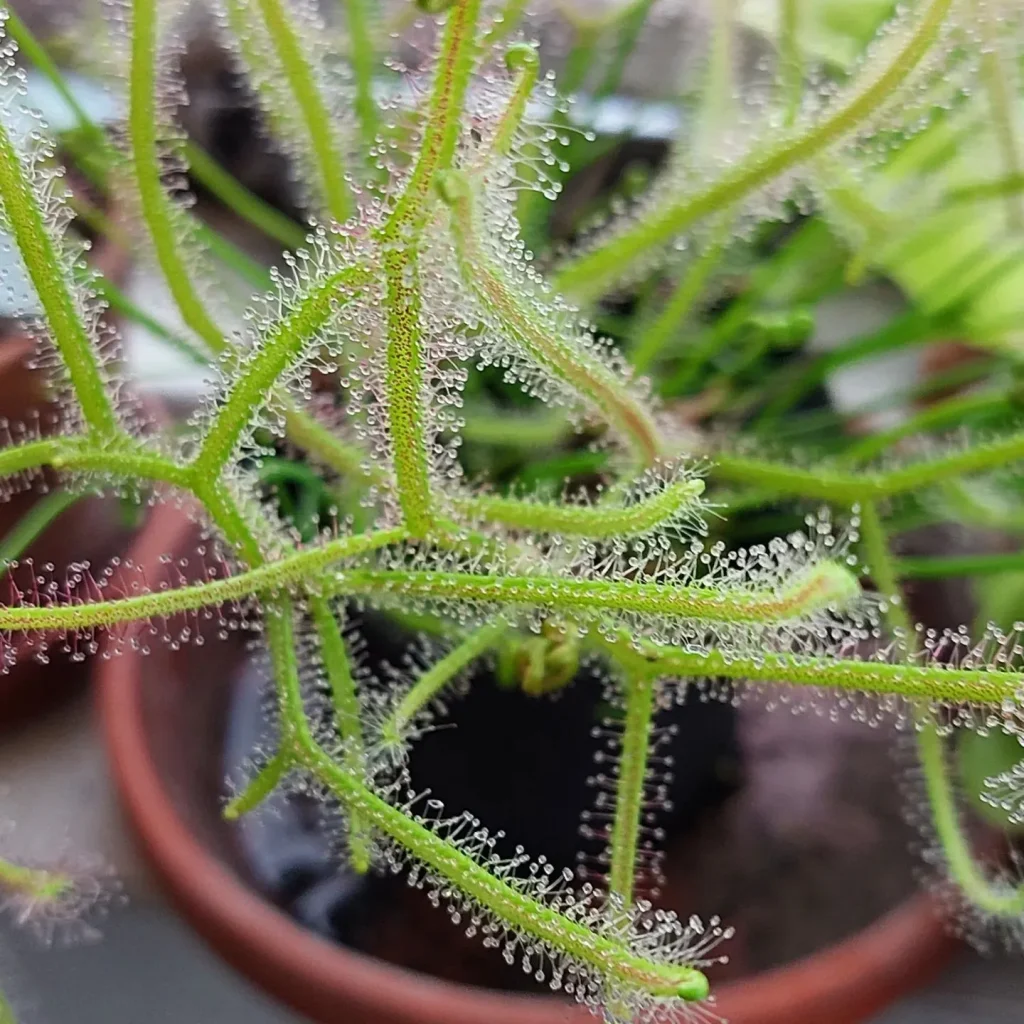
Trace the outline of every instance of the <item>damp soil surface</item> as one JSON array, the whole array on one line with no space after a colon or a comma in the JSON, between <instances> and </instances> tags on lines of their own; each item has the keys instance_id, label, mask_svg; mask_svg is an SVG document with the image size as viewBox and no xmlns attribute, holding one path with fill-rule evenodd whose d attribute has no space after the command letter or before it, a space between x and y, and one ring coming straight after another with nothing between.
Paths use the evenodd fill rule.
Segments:
<instances>
[{"instance_id":1,"label":"damp soil surface","mask_svg":"<svg viewBox=\"0 0 1024 1024\"><path fill-rule=\"evenodd\" d=\"M732 706L694 701L664 713L676 723L672 754L684 763L657 822L665 829L664 883L657 902L686 916L719 917L737 933L723 948L730 961L710 971L717 980L750 974L813 953L869 925L913 892L913 832L904 821L894 734L821 712L769 711L754 701ZM298 921L323 936L404 967L461 983L514 991L536 991L539 984L474 938L469 940L425 894L393 876L358 877L346 869L335 839L341 827L313 796L289 792L233 827L239 867L264 894ZM451 703L448 716L481 740L460 745L448 729L439 729L420 742L427 756L412 762L414 786L444 796L449 811L471 806L491 829L503 829L533 852L539 848L557 865L566 861L568 848L588 848L578 834L579 810L593 803L592 717L600 710L601 688L583 672L560 699L540 705L500 692L490 677L471 679L467 694ZM237 680L228 719L224 759L233 775L254 747L267 742L259 672L249 665ZM600 847L591 846L587 863L599 865ZM516 719L520 712L533 717L533 727ZM512 737L530 737L521 747Z\"/></svg>"}]
</instances>

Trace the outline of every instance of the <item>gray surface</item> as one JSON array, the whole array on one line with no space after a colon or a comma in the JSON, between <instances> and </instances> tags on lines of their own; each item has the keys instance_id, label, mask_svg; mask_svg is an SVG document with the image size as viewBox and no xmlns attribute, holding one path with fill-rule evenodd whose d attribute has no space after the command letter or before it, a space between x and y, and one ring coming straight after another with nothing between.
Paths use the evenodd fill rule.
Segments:
<instances>
[{"instance_id":1,"label":"gray surface","mask_svg":"<svg viewBox=\"0 0 1024 1024\"><path fill-rule=\"evenodd\" d=\"M300 1020L267 999L217 960L171 913L157 906L136 905L120 910L105 924L103 941L78 947L43 949L29 936L5 931L1 969L9 996L19 1015L19 1024L290 1024Z\"/></svg>"},{"instance_id":2,"label":"gray surface","mask_svg":"<svg viewBox=\"0 0 1024 1024\"><path fill-rule=\"evenodd\" d=\"M0 968L21 1017L19 1024L299 1024L299 1018L271 1003L222 965L168 912L156 906L136 905L121 911L107 924L105 940L95 945L69 949L41 950L24 935L12 936L9 930L0 933L4 944ZM1024 965L1011 959L982 960L967 954L937 985L885 1012L874 1024L1019 1024L1024 1018Z\"/></svg>"}]
</instances>

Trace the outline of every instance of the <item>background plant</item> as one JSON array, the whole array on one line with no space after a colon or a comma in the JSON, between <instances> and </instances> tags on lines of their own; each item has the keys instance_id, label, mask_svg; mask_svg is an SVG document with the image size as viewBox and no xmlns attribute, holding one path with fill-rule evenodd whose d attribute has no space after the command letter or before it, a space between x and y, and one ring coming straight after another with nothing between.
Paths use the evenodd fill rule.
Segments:
<instances>
[{"instance_id":1,"label":"background plant","mask_svg":"<svg viewBox=\"0 0 1024 1024\"><path fill-rule=\"evenodd\" d=\"M898 596L899 573L936 574L966 567L894 561L887 535L922 508L971 509L1011 527L1014 488L991 474L1024 458L1024 433L988 431L903 462L885 451L908 436L996 413L997 426L1012 424L1014 347L984 336L1001 361L986 401L955 396L889 433L851 447L833 422L805 464L775 459L749 440L799 424L793 404L835 365L797 359L753 389L747 376L802 341L812 326L806 304L852 269L863 274L892 230L869 185L915 143L971 105L976 79L990 96L986 123L1002 142L1001 199L1015 180L1017 35L1009 6L928 0L898 15L846 74L815 67L801 42L803 4L783 4L776 34L779 73L741 101L733 82L733 18L714 20L702 84L689 97L693 123L649 186L588 232L571 254L538 269L520 234L541 197L558 193L567 114L533 47L513 31L523 7L458 0L448 8L412 111L375 100L375 41L361 0L347 3L351 72L339 76L316 12L281 0L225 1L217 14L270 128L295 161L311 218L304 238L202 160L194 167L211 188L291 249L237 337L223 330L204 262L217 244L176 199L188 149L173 123L178 5L136 0L118 10L115 56L125 75L124 131L110 138L82 117L74 141L98 177L129 195L147 246L191 334L180 344L213 367L217 386L180 438L145 429L96 322L103 302L128 303L85 271L46 135L0 132L0 194L5 222L43 309L32 321L66 414L63 432L0 450L0 473L21 487L45 464L59 470L70 490L98 489L179 502L209 533L203 553L146 581L124 565L100 574L81 566L12 593L0 616L7 664L15 636L31 636L41 657L56 643L111 654L159 635L179 644L238 624L261 637L273 673L278 740L225 811L232 818L256 808L276 787L312 777L344 808L351 865L406 870L490 944L611 1020L656 1019L675 1010L699 1015L722 926L681 920L633 892L653 720L660 705L692 678L798 687L808 703L851 693L856 714L890 718L914 733L945 869L978 915L1014 924L1022 892L976 863L961 830L942 738L955 727L1018 738L1021 646L1013 629L933 635L915 631ZM505 860L472 814L451 817L407 792L402 760L437 699L472 660L495 655L532 692L564 686L582 656L604 661L623 717L606 880L583 884L524 854ZM519 387L523 422L557 446L583 433L602 486L573 486L559 497L475 484L460 467L460 437L489 441L481 378L502 403ZM405 689L357 683L342 620L347 601L379 607L440 629L449 649ZM579 24L568 76L593 69L593 46L612 36L611 85L650 10L643 4L604 24ZM766 508L787 523L784 537L737 550L710 537L708 482L735 521ZM60 904L73 882L43 867L4 863L0 880L19 906ZM859 356L924 340L966 308L961 295L942 316L921 306L854 350ZM698 393L749 442L724 451L684 428L672 399ZM605 341L579 310L618 289L639 305L626 337ZM720 317L705 315L729 265L761 248L768 251ZM317 501L291 513L266 490L298 477ZM343 400L325 419L311 392L314 373L336 377ZM1012 818L1019 801L1012 765L997 789ZM14 20L8 28L43 68L47 58ZM827 504L847 525L834 532L827 516L798 506ZM877 594L863 594L854 571L861 558ZM326 694L333 710L329 729L312 712ZM302 464L279 457L282 440L306 454ZM772 225L797 220L797 229L779 240ZM245 274L263 273L220 246ZM778 286L800 266L791 295ZM933 209L954 201L937 189Z\"/></svg>"}]
</instances>

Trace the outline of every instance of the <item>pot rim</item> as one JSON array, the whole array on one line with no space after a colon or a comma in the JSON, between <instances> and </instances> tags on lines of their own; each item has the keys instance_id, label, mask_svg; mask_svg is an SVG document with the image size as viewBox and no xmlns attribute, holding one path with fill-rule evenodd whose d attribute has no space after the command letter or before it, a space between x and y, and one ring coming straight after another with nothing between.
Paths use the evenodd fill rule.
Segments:
<instances>
[{"instance_id":1,"label":"pot rim","mask_svg":"<svg viewBox=\"0 0 1024 1024\"><path fill-rule=\"evenodd\" d=\"M320 1020L344 1019L353 1005L380 1020L437 1024L568 1024L594 1018L573 1004L547 997L497 992L458 985L401 968L318 937L250 889L195 838L174 807L151 756L141 718L142 654L128 648L121 655L98 660L96 693L114 783L149 864L174 903L207 942L237 968L286 1003ZM712 1012L742 1024L856 1024L938 974L959 943L943 927L934 899L919 892L860 932L798 961L717 987ZM132 560L143 568L181 547L196 525L174 504L158 504L135 543Z\"/></svg>"}]
</instances>

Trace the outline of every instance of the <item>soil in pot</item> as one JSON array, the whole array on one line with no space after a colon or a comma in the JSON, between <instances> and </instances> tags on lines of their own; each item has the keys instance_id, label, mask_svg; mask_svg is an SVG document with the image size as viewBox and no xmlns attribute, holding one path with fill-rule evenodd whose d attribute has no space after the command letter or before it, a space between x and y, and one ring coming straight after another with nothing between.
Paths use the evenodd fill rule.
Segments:
<instances>
[{"instance_id":1,"label":"soil in pot","mask_svg":"<svg viewBox=\"0 0 1024 1024\"><path fill-rule=\"evenodd\" d=\"M665 753L676 758L674 780L656 824L665 831L665 880L658 902L687 915L720 916L737 931L724 948L731 961L711 973L720 981L790 962L858 932L897 905L914 890L911 831L904 823L889 734L842 718L768 710L754 701L736 707L691 696L686 705L665 711L658 725L676 727ZM500 689L489 672L477 671L464 695L450 701L445 726L421 739L409 763L413 786L443 800L448 813L471 808L491 830L505 830L509 852L516 842L560 865L575 862L575 851L583 849L593 870L601 846L578 835L580 812L594 804L594 728L601 716L602 686L594 671L584 670L555 701ZM337 822L326 821L322 807L309 796L289 795L240 823L234 836L237 857L260 890L299 922L323 936L404 967L460 983L508 991L546 991L528 975L464 934L421 892L392 877L359 878L338 862ZM236 677L226 723L226 772L234 775L252 749L266 743L260 670L249 662ZM403 642L376 616L364 624L368 662L395 660Z\"/></svg>"}]
</instances>

